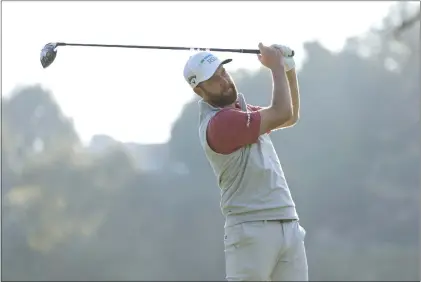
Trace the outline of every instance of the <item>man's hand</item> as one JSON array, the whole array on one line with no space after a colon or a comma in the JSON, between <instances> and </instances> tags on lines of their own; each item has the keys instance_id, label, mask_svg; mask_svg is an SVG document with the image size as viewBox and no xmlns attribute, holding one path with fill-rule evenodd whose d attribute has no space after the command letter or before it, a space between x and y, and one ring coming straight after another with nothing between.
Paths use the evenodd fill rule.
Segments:
<instances>
[{"instance_id":1,"label":"man's hand","mask_svg":"<svg viewBox=\"0 0 421 282\"><path fill-rule=\"evenodd\" d=\"M259 60L262 64L268 68L273 71L276 70L284 70L284 61L285 59L280 49L273 46L266 46L261 43L259 43L260 54L257 55Z\"/></svg>"},{"instance_id":2,"label":"man's hand","mask_svg":"<svg viewBox=\"0 0 421 282\"><path fill-rule=\"evenodd\" d=\"M274 44L270 46L273 47L279 50L280 50L283 55L284 56L283 61L285 67L285 71L287 72L295 68L295 62L293 57L287 57L291 55L292 55L292 49L287 46L278 44Z\"/></svg>"}]
</instances>

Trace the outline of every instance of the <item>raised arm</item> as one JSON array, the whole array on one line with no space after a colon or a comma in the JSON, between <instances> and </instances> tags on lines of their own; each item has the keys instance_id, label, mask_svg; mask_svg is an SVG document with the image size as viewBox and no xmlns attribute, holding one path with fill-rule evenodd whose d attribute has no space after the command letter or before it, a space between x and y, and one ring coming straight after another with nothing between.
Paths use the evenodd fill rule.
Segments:
<instances>
[{"instance_id":1,"label":"raised arm","mask_svg":"<svg viewBox=\"0 0 421 282\"><path fill-rule=\"evenodd\" d=\"M292 117L287 121L281 125L275 128L274 130L290 127L296 124L299 119L300 115L300 96L297 76L296 73L295 68L294 68L289 71L286 72L287 77L290 91L291 95L292 106L293 110ZM264 107L256 106L252 105L248 105L250 110L254 111L258 111L259 110L264 109Z\"/></svg>"},{"instance_id":2,"label":"raised arm","mask_svg":"<svg viewBox=\"0 0 421 282\"><path fill-rule=\"evenodd\" d=\"M272 74L273 87L272 92L272 100L270 106L259 110L261 116L260 133L261 134L274 130L291 119L293 115L293 111L290 90L286 74L283 55L281 51L274 47L267 47L262 44L259 44L260 54L258 57L262 64L270 69Z\"/></svg>"},{"instance_id":3,"label":"raised arm","mask_svg":"<svg viewBox=\"0 0 421 282\"><path fill-rule=\"evenodd\" d=\"M293 114L290 120L289 120L277 128L277 129L282 128L284 128L292 126L296 124L300 117L300 96L298 82L296 74L295 69L291 69L291 70L286 72L289 84L293 109Z\"/></svg>"},{"instance_id":4,"label":"raised arm","mask_svg":"<svg viewBox=\"0 0 421 282\"><path fill-rule=\"evenodd\" d=\"M290 91L284 65L283 56L280 50L273 47L269 47L259 44L260 54L258 56L260 62L271 70L273 83L272 100L270 107L260 109L256 111L247 112L234 108L227 108L222 110L215 115L210 122L207 128L207 142L211 149L220 154L229 154L242 147L256 142L259 136L277 128L292 118L293 112Z\"/></svg>"}]
</instances>

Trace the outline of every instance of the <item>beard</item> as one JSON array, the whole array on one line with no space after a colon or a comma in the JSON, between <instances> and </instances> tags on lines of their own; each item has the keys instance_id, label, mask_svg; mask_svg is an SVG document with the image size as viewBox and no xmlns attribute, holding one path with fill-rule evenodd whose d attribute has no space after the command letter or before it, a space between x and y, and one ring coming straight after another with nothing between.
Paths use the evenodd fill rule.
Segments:
<instances>
[{"instance_id":1,"label":"beard","mask_svg":"<svg viewBox=\"0 0 421 282\"><path fill-rule=\"evenodd\" d=\"M237 90L235 86L236 85L231 84L224 92L220 93L215 93L207 92L208 102L213 105L217 107L224 107L228 106L232 104L237 100L238 94Z\"/></svg>"}]
</instances>

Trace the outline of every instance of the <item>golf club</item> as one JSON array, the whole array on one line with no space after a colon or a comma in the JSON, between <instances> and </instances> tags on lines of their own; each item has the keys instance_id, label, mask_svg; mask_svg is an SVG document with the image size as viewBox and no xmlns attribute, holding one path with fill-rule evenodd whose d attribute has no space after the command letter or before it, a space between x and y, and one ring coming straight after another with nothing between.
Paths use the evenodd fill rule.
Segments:
<instances>
[{"instance_id":1,"label":"golf club","mask_svg":"<svg viewBox=\"0 0 421 282\"><path fill-rule=\"evenodd\" d=\"M127 45L118 45L96 44L68 43L60 42L55 43L47 43L41 51L40 60L43 68L46 68L52 64L57 56L57 52L56 48L59 46L68 46L91 47L101 47L124 48L152 49L175 50L188 50L224 52L242 53L251 54L259 54L261 50L255 49L233 49L211 48L204 48L182 47L175 47L153 46L149 46ZM294 57L294 52L293 50L289 56L290 57Z\"/></svg>"}]
</instances>

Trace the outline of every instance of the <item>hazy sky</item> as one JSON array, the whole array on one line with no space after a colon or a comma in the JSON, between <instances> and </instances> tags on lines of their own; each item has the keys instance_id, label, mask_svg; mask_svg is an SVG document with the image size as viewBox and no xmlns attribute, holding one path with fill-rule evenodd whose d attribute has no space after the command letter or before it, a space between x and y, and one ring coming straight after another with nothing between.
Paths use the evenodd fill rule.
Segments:
<instances>
[{"instance_id":1,"label":"hazy sky","mask_svg":"<svg viewBox=\"0 0 421 282\"><path fill-rule=\"evenodd\" d=\"M184 104L193 97L193 92L185 82L182 75L184 64L189 55L190 51L176 51L75 47L59 47L56 61L47 69L42 68L39 59L41 48L49 42L124 44L232 48L256 48L259 41L268 44L286 44L296 50L296 60L299 65L305 58L302 49L303 42L318 39L329 49L338 50L342 47L346 38L363 33L374 25L379 24L393 2L194 2L10 2L2 1L2 95L8 95L18 85L40 83L53 92L64 113L73 118L77 131L85 142L95 134L108 134L121 141L133 141L143 143L162 143L168 140L172 123L179 115ZM228 67L229 71L240 68L256 69L261 66L254 55L218 53L223 58L229 56L235 60Z\"/></svg>"}]
</instances>

